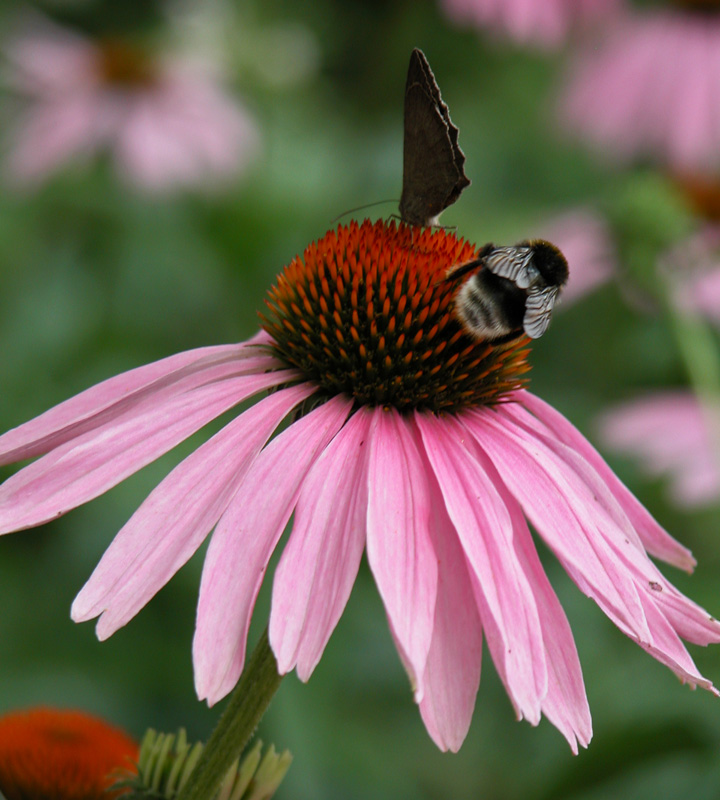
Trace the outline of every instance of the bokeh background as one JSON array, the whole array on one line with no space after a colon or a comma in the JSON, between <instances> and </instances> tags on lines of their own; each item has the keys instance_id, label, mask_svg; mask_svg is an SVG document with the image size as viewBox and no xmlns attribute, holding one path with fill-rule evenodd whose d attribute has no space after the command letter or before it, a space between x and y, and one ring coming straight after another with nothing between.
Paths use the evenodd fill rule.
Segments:
<instances>
[{"instance_id":1,"label":"bokeh background","mask_svg":"<svg viewBox=\"0 0 720 800\"><path fill-rule=\"evenodd\" d=\"M592 130L612 127L611 110L632 100L619 90L570 86L582 73L584 53L598 53L618 31L655 24L657 14L698 21L710 35L720 13L712 3L573 3L511 0L515 23L481 0L320 0L305 4L276 0L187 2L51 0L34 4L5 4L0 12L0 429L5 430L105 377L181 350L245 339L255 331L265 292L284 265L349 209L393 197L393 201L345 216L387 217L395 212L401 186L403 89L410 50L425 50L458 128L471 185L442 219L474 242L512 243L532 235L553 236L566 247L577 286L557 311L550 330L533 348L532 390L561 410L589 437L662 524L694 551L699 564L693 576L664 570L680 589L714 613L720 613L720 544L717 490L684 504L663 476L648 477L635 460L605 445L599 421L614 404L672 388L710 393L717 346L711 306L706 318L690 303L675 302L673 269L714 267L713 154L720 154L720 120L708 121L696 150L676 152L657 135L663 120L653 118L646 136L619 123L605 139ZM440 754L424 731L366 564L323 660L306 686L289 674L260 727L259 736L293 752L294 763L277 796L286 800L492 798L717 798L720 794L720 702L706 691L693 692L621 634L543 551L543 559L575 632L594 721L594 741L575 758L552 725L518 723L487 656L473 724L459 754ZM92 624L74 625L69 606L113 536L160 478L205 435L206 431L97 500L42 528L0 538L0 710L43 704L88 709L140 736L149 725L166 731L185 725L191 738L207 738L222 706L209 709L194 696L190 650L203 548L131 623L105 643L96 641ZM672 106L694 92L675 57L676 100L663 100L678 128L702 125L694 107L720 95L720 62L697 71L711 88L697 90L693 109ZM157 81L166 59L183 64L172 101L150 98L137 131L122 130L133 101ZM703 674L720 684L720 648L691 650ZM628 70L642 119L656 90ZM256 638L268 616L269 581L259 600L252 637ZM567 111L568 93L587 92L579 117ZM549 24L532 15L543 6L569 25ZM103 54L105 71L87 72L91 54ZM587 292L580 278L595 270L600 285ZM184 112L186 76L198 81ZM707 346L700 362L692 355L700 338ZM702 459L683 445L687 462ZM665 429L680 436L683 423Z\"/></svg>"}]
</instances>

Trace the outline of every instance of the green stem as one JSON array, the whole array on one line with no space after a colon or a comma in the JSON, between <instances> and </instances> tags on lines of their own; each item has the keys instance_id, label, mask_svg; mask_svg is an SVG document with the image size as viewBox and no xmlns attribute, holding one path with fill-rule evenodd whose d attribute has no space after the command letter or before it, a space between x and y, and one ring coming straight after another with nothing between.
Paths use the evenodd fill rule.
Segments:
<instances>
[{"instance_id":1,"label":"green stem","mask_svg":"<svg viewBox=\"0 0 720 800\"><path fill-rule=\"evenodd\" d=\"M278 673L276 660L270 647L266 628L257 644L230 699L229 703L208 741L196 766L185 785L177 796L177 800L207 800L213 797L221 781L252 735L280 684L281 677Z\"/></svg>"}]
</instances>

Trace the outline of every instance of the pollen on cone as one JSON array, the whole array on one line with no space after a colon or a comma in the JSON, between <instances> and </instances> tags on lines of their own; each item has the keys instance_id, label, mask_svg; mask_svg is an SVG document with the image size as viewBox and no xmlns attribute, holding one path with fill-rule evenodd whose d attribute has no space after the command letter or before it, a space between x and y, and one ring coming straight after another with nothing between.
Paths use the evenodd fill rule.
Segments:
<instances>
[{"instance_id":1,"label":"pollen on cone","mask_svg":"<svg viewBox=\"0 0 720 800\"><path fill-rule=\"evenodd\" d=\"M138 755L138 745L120 729L111 726L102 720L82 712L39 708L32 710L13 712L0 718L0 790L7 800L97 800L119 796L106 791L117 778L111 774L121 768L131 768Z\"/></svg>"}]
</instances>

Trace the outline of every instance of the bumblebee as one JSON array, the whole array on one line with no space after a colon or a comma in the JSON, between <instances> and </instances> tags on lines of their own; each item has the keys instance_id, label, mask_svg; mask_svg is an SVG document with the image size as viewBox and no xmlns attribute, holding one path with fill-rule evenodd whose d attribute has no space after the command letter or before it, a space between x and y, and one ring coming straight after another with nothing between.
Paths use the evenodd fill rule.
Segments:
<instances>
[{"instance_id":1,"label":"bumblebee","mask_svg":"<svg viewBox=\"0 0 720 800\"><path fill-rule=\"evenodd\" d=\"M493 244L485 244L476 259L450 268L446 280L455 281L468 275L455 295L455 313L465 330L476 338L491 341L507 341L523 333L533 339L541 337L549 325L555 303L568 277L568 264L560 249L545 240L536 239L509 246L498 247Z\"/></svg>"}]
</instances>

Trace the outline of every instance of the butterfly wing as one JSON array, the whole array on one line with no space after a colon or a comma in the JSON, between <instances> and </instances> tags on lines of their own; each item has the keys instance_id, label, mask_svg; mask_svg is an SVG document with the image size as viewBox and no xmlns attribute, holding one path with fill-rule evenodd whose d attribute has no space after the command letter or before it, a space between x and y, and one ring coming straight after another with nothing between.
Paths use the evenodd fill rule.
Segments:
<instances>
[{"instance_id":1,"label":"butterfly wing","mask_svg":"<svg viewBox=\"0 0 720 800\"><path fill-rule=\"evenodd\" d=\"M442 211L457 200L463 190L470 182L464 172L465 157L458 144L458 128L451 122L447 105L442 101L439 88L425 56L419 49L414 49L411 56L406 85L404 114L403 188L399 208L401 219L408 224L423 226L433 224Z\"/></svg>"}]
</instances>

